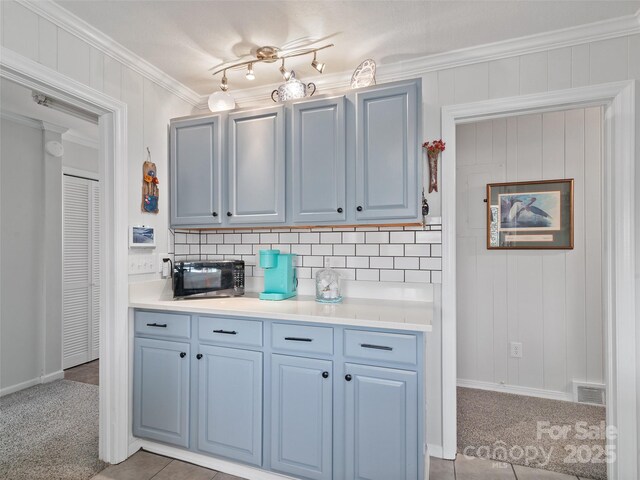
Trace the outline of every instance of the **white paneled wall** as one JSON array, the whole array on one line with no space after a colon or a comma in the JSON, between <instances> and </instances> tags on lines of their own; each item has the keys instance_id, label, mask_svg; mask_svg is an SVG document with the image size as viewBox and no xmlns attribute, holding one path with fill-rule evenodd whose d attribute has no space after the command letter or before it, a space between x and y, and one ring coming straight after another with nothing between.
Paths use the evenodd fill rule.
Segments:
<instances>
[{"instance_id":1,"label":"white paneled wall","mask_svg":"<svg viewBox=\"0 0 640 480\"><path fill-rule=\"evenodd\" d=\"M156 227L159 253L166 253L167 247L168 204L167 127L169 118L193 114L193 106L75 36L12 0L1 0L0 7L3 46L120 100L127 104L129 171L129 223L134 224L144 224ZM152 153L152 160L157 164L160 183L160 213L156 215L141 213L142 165L145 159L147 145Z\"/></svg>"},{"instance_id":2,"label":"white paneled wall","mask_svg":"<svg viewBox=\"0 0 640 480\"><path fill-rule=\"evenodd\" d=\"M571 393L572 380L604 383L604 346L602 312L601 248L602 244L602 175L602 111L600 107L515 117L458 126L457 133L457 184L458 376L460 380L531 388L555 392ZM489 251L486 247L486 183L535 180L574 177L575 248L571 250ZM522 342L523 358L510 358L509 342Z\"/></svg>"}]
</instances>

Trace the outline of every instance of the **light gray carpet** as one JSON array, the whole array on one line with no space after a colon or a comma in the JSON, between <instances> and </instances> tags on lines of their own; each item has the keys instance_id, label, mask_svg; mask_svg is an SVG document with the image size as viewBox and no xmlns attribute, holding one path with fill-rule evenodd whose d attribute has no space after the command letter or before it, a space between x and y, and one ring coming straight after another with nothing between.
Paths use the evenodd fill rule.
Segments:
<instances>
[{"instance_id":1,"label":"light gray carpet","mask_svg":"<svg viewBox=\"0 0 640 480\"><path fill-rule=\"evenodd\" d=\"M61 380L50 383L39 385L0 398L0 479L7 480L81 480L89 479L106 467L106 464L98 459L98 386L66 380Z\"/></svg>"},{"instance_id":2,"label":"light gray carpet","mask_svg":"<svg viewBox=\"0 0 640 480\"><path fill-rule=\"evenodd\" d=\"M596 480L606 480L606 463L599 463L593 460L604 447L604 439L577 439L576 423L582 421L591 426L599 426L605 419L605 408L601 407L547 399L458 387L458 452L463 453L475 452L477 456L554 471ZM552 425L572 427L565 438L553 439L545 433L538 439L538 421L547 421ZM570 457L572 446L582 449L581 457ZM528 449L530 460L526 460L527 452L517 459L521 452L518 447ZM547 456L551 450L550 460L547 464L542 448ZM508 458L499 458L506 450ZM571 463L572 458L577 459L577 463ZM480 450L477 447L487 447Z\"/></svg>"}]
</instances>

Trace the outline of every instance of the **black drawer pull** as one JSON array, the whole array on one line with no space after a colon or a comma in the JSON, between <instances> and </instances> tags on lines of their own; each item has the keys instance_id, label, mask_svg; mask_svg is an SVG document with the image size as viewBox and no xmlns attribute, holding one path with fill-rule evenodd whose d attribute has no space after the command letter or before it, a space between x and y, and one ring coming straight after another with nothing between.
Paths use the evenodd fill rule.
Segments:
<instances>
[{"instance_id":1,"label":"black drawer pull","mask_svg":"<svg viewBox=\"0 0 640 480\"><path fill-rule=\"evenodd\" d=\"M350 381L352 380L352 376L351 374L347 374L346 376L345 374L345 379L346 381Z\"/></svg>"},{"instance_id":2,"label":"black drawer pull","mask_svg":"<svg viewBox=\"0 0 640 480\"><path fill-rule=\"evenodd\" d=\"M167 326L167 324L149 323L145 324L150 327L155 327L166 328Z\"/></svg>"},{"instance_id":3,"label":"black drawer pull","mask_svg":"<svg viewBox=\"0 0 640 480\"><path fill-rule=\"evenodd\" d=\"M237 333L236 331L220 330L213 330L213 333L225 334L236 335Z\"/></svg>"},{"instance_id":4,"label":"black drawer pull","mask_svg":"<svg viewBox=\"0 0 640 480\"><path fill-rule=\"evenodd\" d=\"M375 349L379 350L392 351L393 349L392 347L380 345L368 344L361 344L359 345L363 348Z\"/></svg>"},{"instance_id":5,"label":"black drawer pull","mask_svg":"<svg viewBox=\"0 0 640 480\"><path fill-rule=\"evenodd\" d=\"M186 356L186 352L182 352L179 354L180 358L184 358Z\"/></svg>"},{"instance_id":6,"label":"black drawer pull","mask_svg":"<svg viewBox=\"0 0 640 480\"><path fill-rule=\"evenodd\" d=\"M289 341L308 342L312 342L312 339L310 338L292 337L285 337L285 340Z\"/></svg>"},{"instance_id":7,"label":"black drawer pull","mask_svg":"<svg viewBox=\"0 0 640 480\"><path fill-rule=\"evenodd\" d=\"M199 361L203 356L203 354L199 353L196 355L196 357Z\"/></svg>"}]
</instances>

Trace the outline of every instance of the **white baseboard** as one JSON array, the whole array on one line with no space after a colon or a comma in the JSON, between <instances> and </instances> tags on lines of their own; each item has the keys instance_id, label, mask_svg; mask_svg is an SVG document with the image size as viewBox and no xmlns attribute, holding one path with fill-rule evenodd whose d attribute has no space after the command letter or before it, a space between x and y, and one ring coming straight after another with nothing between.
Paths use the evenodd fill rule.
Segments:
<instances>
[{"instance_id":1,"label":"white baseboard","mask_svg":"<svg viewBox=\"0 0 640 480\"><path fill-rule=\"evenodd\" d=\"M129 451L130 455L134 453L140 448L150 452L191 463L210 469L237 476L250 480L296 480L295 478L228 461L210 457L205 455L192 452L142 439L136 439L129 445Z\"/></svg>"},{"instance_id":2,"label":"white baseboard","mask_svg":"<svg viewBox=\"0 0 640 480\"><path fill-rule=\"evenodd\" d=\"M427 453L429 457L444 458L442 445L428 444L427 445Z\"/></svg>"},{"instance_id":3,"label":"white baseboard","mask_svg":"<svg viewBox=\"0 0 640 480\"><path fill-rule=\"evenodd\" d=\"M527 396L556 400L574 402L572 393L555 391L519 386L472 380L462 379L458 379L456 384L460 387L472 388Z\"/></svg>"},{"instance_id":4,"label":"white baseboard","mask_svg":"<svg viewBox=\"0 0 640 480\"><path fill-rule=\"evenodd\" d=\"M0 397L40 384L44 383L48 383L56 380L64 378L64 373L61 369L60 371L49 374L36 378L14 385L0 389Z\"/></svg>"}]
</instances>

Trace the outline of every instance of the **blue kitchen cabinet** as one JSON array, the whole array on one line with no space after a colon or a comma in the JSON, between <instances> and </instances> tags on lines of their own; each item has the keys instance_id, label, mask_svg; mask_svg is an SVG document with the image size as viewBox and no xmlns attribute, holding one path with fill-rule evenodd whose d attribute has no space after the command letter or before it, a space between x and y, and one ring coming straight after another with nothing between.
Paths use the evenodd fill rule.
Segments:
<instances>
[{"instance_id":1,"label":"blue kitchen cabinet","mask_svg":"<svg viewBox=\"0 0 640 480\"><path fill-rule=\"evenodd\" d=\"M316 480L330 480L332 476L333 371L332 361L273 354L271 360L271 469L295 477L301 477Z\"/></svg>"},{"instance_id":2,"label":"blue kitchen cabinet","mask_svg":"<svg viewBox=\"0 0 640 480\"><path fill-rule=\"evenodd\" d=\"M279 105L260 109L235 112L228 115L227 176L227 202L226 223L231 225L240 224L260 224L281 223L285 222L285 150L284 105Z\"/></svg>"},{"instance_id":3,"label":"blue kitchen cabinet","mask_svg":"<svg viewBox=\"0 0 640 480\"><path fill-rule=\"evenodd\" d=\"M345 480L416 480L418 476L418 385L416 372L382 367L345 363Z\"/></svg>"},{"instance_id":4,"label":"blue kitchen cabinet","mask_svg":"<svg viewBox=\"0 0 640 480\"><path fill-rule=\"evenodd\" d=\"M410 81L378 86L356 93L355 98L355 193L355 218L360 223L395 221L403 219L410 221L418 221L422 180L421 175L421 148L418 136L419 128L420 80Z\"/></svg>"},{"instance_id":5,"label":"blue kitchen cabinet","mask_svg":"<svg viewBox=\"0 0 640 480\"><path fill-rule=\"evenodd\" d=\"M141 338L136 338L134 343L133 414L133 434L139 436L183 447L189 447L189 392L190 388L189 375L189 360L190 344L181 342Z\"/></svg>"},{"instance_id":6,"label":"blue kitchen cabinet","mask_svg":"<svg viewBox=\"0 0 640 480\"><path fill-rule=\"evenodd\" d=\"M319 100L298 102L292 105L291 146L291 183L292 193L291 206L293 222L298 224L313 225L319 222L344 222L347 214L346 195L346 153L345 96Z\"/></svg>"},{"instance_id":7,"label":"blue kitchen cabinet","mask_svg":"<svg viewBox=\"0 0 640 480\"><path fill-rule=\"evenodd\" d=\"M223 119L220 114L203 118L176 120L172 121L170 127L170 204L170 222L172 227L193 226L215 226L221 224L222 174L221 165L222 137L221 133Z\"/></svg>"},{"instance_id":8,"label":"blue kitchen cabinet","mask_svg":"<svg viewBox=\"0 0 640 480\"><path fill-rule=\"evenodd\" d=\"M197 359L198 396L197 417L197 448L201 451L222 456L258 466L262 465L262 385L263 373L261 352L222 347L199 345Z\"/></svg>"}]
</instances>

